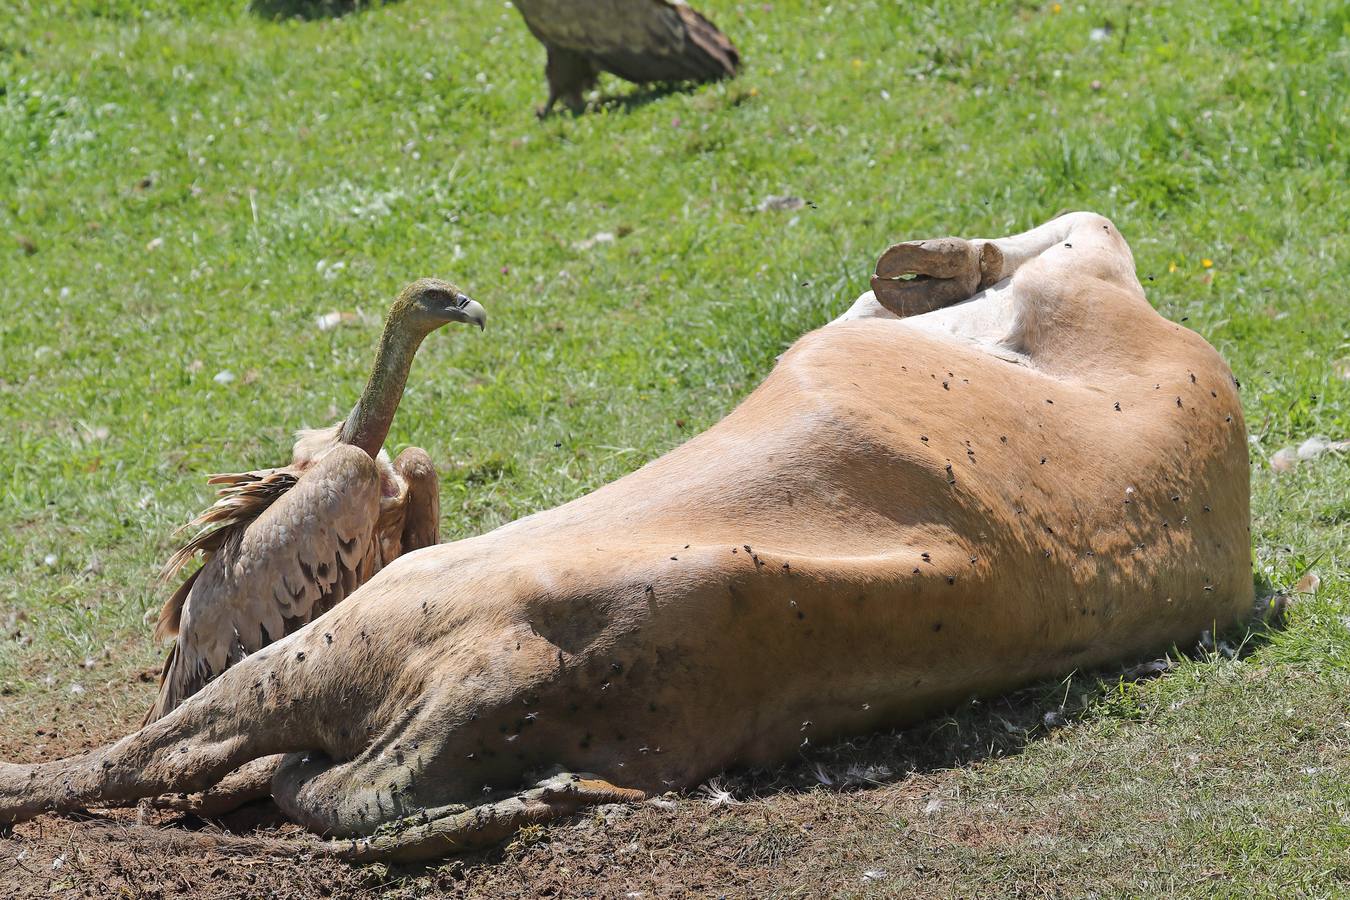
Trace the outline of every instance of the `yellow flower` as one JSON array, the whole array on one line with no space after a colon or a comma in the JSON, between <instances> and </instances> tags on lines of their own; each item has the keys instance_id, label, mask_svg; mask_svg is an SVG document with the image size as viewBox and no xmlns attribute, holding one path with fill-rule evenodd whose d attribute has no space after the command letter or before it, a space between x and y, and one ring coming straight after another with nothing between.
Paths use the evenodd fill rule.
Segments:
<instances>
[{"instance_id":1,"label":"yellow flower","mask_svg":"<svg viewBox=\"0 0 1350 900\"><path fill-rule=\"evenodd\" d=\"M858 58L855 58L851 60L852 67L856 70L860 70L863 65L862 60Z\"/></svg>"},{"instance_id":2,"label":"yellow flower","mask_svg":"<svg viewBox=\"0 0 1350 900\"><path fill-rule=\"evenodd\" d=\"M1175 273L1178 268L1177 264L1174 262L1170 262L1168 268L1169 273Z\"/></svg>"},{"instance_id":3,"label":"yellow flower","mask_svg":"<svg viewBox=\"0 0 1350 900\"><path fill-rule=\"evenodd\" d=\"M1213 261L1208 258L1204 258L1201 262L1202 268L1208 269L1213 266Z\"/></svg>"},{"instance_id":4,"label":"yellow flower","mask_svg":"<svg viewBox=\"0 0 1350 900\"><path fill-rule=\"evenodd\" d=\"M752 97L758 96L759 92L757 87L751 87L748 94Z\"/></svg>"},{"instance_id":5,"label":"yellow flower","mask_svg":"<svg viewBox=\"0 0 1350 900\"><path fill-rule=\"evenodd\" d=\"M1062 7L1059 3L1055 3L1050 6L1052 14L1058 14L1062 11Z\"/></svg>"}]
</instances>

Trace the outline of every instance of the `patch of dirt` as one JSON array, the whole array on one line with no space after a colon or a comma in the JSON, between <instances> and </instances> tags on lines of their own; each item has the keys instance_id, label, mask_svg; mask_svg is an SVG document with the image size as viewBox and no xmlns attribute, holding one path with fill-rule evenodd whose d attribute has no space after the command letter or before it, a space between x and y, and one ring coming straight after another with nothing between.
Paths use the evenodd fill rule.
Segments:
<instances>
[{"instance_id":1,"label":"patch of dirt","mask_svg":"<svg viewBox=\"0 0 1350 900\"><path fill-rule=\"evenodd\" d=\"M963 772L1051 734L1044 715L1064 689L1042 686L989 701L973 701L947 716L908 730L874 735L820 749L790 766L729 773L699 792L635 806L608 805L550 825L527 827L505 846L425 867L354 866L325 856L323 841L269 813L270 803L244 809L224 823L204 823L194 817L153 812L139 820L135 810L96 811L80 817L43 816L0 839L0 897L237 899L241 898L382 897L421 900L440 897L553 897L816 896L874 889L909 896L949 895L953 853L984 852L1002 855L1078 830L1078 823L963 805L959 785ZM88 749L135 728L154 688L130 668L102 703L77 706L41 692L9 705L0 734L0 759L47 760Z\"/></svg>"}]
</instances>

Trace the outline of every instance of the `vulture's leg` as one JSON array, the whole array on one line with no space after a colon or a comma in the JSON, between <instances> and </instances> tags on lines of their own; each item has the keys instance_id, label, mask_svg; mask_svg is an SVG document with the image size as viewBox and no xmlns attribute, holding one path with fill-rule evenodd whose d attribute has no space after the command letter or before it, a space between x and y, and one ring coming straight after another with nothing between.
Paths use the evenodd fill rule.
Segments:
<instances>
[{"instance_id":1,"label":"vulture's leg","mask_svg":"<svg viewBox=\"0 0 1350 900\"><path fill-rule=\"evenodd\" d=\"M584 55L551 45L546 45L547 57L545 71L549 86L549 98L538 114L542 118L549 114L557 101L561 100L574 113L580 113L584 106L582 95L596 83L597 72L592 62Z\"/></svg>"},{"instance_id":2,"label":"vulture's leg","mask_svg":"<svg viewBox=\"0 0 1350 900\"><path fill-rule=\"evenodd\" d=\"M143 801L141 805L156 809L189 812L206 819L219 818L250 802L271 797L272 779L285 756L278 754L253 760L227 775L214 785L199 793L164 795Z\"/></svg>"},{"instance_id":3,"label":"vulture's leg","mask_svg":"<svg viewBox=\"0 0 1350 900\"><path fill-rule=\"evenodd\" d=\"M401 546L402 553L437 544L439 540L439 523L440 517L438 477L429 455L421 448L411 447L400 453L394 463L394 468L405 481L408 490Z\"/></svg>"}]
</instances>

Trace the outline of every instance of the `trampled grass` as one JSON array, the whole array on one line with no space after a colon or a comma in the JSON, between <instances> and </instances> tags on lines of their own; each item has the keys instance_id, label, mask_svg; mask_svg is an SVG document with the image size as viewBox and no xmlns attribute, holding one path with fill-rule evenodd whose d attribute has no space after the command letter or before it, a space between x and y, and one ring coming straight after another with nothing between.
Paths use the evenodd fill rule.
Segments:
<instances>
[{"instance_id":1,"label":"trampled grass","mask_svg":"<svg viewBox=\"0 0 1350 900\"><path fill-rule=\"evenodd\" d=\"M921 732L964 764L931 776L912 810L905 780L861 792L771 795L703 818L640 813L631 838L709 890L741 880L763 891L850 892L1337 895L1350 881L1350 541L1350 458L1329 454L1279 474L1265 463L1275 449L1315 435L1350 437L1350 151L1350 13L1342 3L847 3L701 4L741 47L748 69L737 81L687 92L641 91L609 79L608 98L586 116L533 119L544 92L542 52L507 5L406 0L335 17L273 19L236 2L13 0L0 9L0 465L0 734L7 759L72 751L78 722L102 737L135 723L152 692L136 675L158 664L143 616L163 600L153 574L172 547L171 532L207 499L204 472L284 461L293 429L330 423L346 411L364 380L383 308L404 281L429 273L455 279L489 308L489 331L438 333L422 349L389 444L425 446L441 470L445 537L466 536L576 496L640 465L722 417L796 336L830 319L863 290L877 253L898 238L1012 233L1074 207L1110 215L1130 241L1152 302L1218 346L1240 377L1252 443L1254 578L1286 588L1311 566L1323 585L1243 659L1198 661L1149 684L1088 682L1071 727L976 748L1000 727L989 703ZM557 871L560 846L589 839L549 828L554 837L470 871L482 890ZM783 842L745 820L747 808L818 828ZM617 858L596 883L649 885L657 869ZM810 200L800 210L759 210L771 194ZM315 318L333 311L365 314L323 331ZM1062 688L1032 692L1042 707ZM682 847L681 827L704 829Z\"/></svg>"}]
</instances>

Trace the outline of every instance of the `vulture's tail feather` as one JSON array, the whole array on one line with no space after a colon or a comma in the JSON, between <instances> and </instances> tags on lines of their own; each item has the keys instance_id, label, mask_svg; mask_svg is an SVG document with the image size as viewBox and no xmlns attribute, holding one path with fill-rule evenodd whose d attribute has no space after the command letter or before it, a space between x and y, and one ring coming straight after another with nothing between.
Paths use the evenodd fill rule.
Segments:
<instances>
[{"instance_id":1,"label":"vulture's tail feather","mask_svg":"<svg viewBox=\"0 0 1350 900\"><path fill-rule=\"evenodd\" d=\"M588 54L603 69L634 83L693 81L698 82L714 81L734 76L739 66L739 55L731 41L710 21L688 6L682 4L672 7L677 11L684 33L681 39L648 47L614 48Z\"/></svg>"},{"instance_id":2,"label":"vulture's tail feather","mask_svg":"<svg viewBox=\"0 0 1350 900\"><path fill-rule=\"evenodd\" d=\"M697 69L698 75L692 77L698 80L715 80L736 76L739 66L739 54L729 38L710 21L692 8L683 5L677 8L686 26L691 45L685 56L693 68Z\"/></svg>"}]
</instances>

